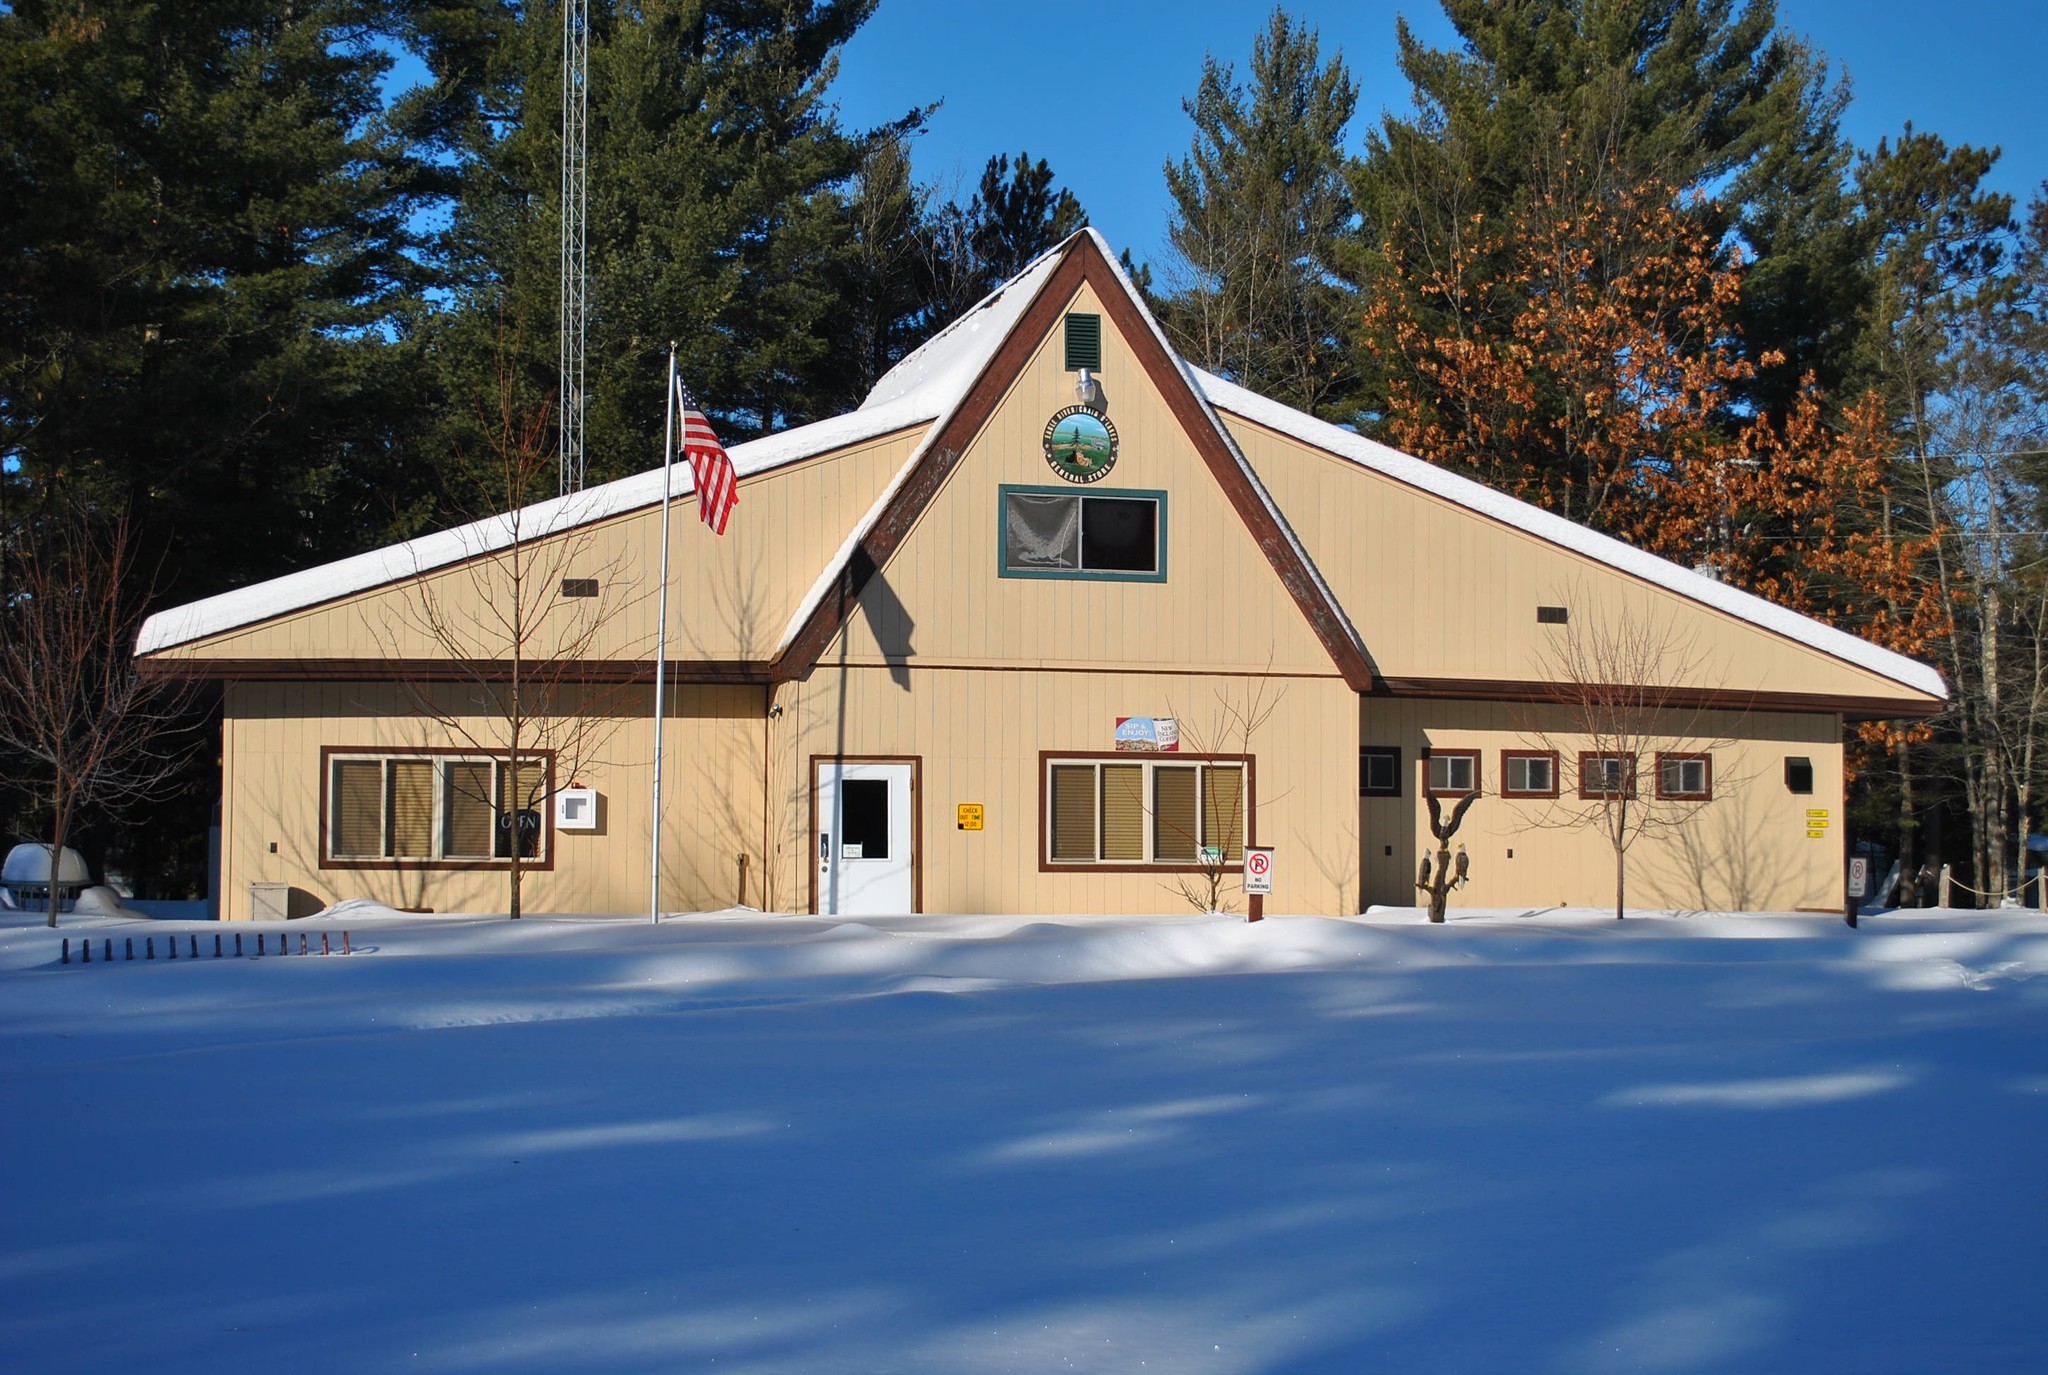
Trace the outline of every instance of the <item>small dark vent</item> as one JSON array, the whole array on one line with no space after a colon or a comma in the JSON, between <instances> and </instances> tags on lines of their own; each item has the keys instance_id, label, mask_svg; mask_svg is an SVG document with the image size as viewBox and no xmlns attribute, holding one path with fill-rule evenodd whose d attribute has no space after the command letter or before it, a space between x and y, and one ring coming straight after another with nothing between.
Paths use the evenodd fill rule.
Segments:
<instances>
[{"instance_id":1,"label":"small dark vent","mask_svg":"<svg viewBox=\"0 0 2048 1375\"><path fill-rule=\"evenodd\" d=\"M1568 622L1568 609L1561 606L1538 606L1537 611L1537 622L1545 624L1564 624Z\"/></svg>"},{"instance_id":2,"label":"small dark vent","mask_svg":"<svg viewBox=\"0 0 2048 1375\"><path fill-rule=\"evenodd\" d=\"M1065 370L1072 371L1083 369L1100 370L1102 363L1101 317L1097 314L1072 313L1065 315Z\"/></svg>"},{"instance_id":3,"label":"small dark vent","mask_svg":"<svg viewBox=\"0 0 2048 1375\"><path fill-rule=\"evenodd\" d=\"M1784 766L1786 786L1789 792L1796 794L1811 794L1814 790L1814 770L1810 757L1786 757Z\"/></svg>"},{"instance_id":4,"label":"small dark vent","mask_svg":"<svg viewBox=\"0 0 2048 1375\"><path fill-rule=\"evenodd\" d=\"M561 585L561 595L565 598L595 598L599 596L599 580L594 578L563 578Z\"/></svg>"}]
</instances>

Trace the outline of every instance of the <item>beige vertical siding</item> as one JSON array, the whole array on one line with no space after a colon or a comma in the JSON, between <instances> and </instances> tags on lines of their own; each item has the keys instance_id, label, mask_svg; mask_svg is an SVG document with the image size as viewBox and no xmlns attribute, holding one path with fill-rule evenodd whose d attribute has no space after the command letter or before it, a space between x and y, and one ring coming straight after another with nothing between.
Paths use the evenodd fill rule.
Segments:
<instances>
[{"instance_id":1,"label":"beige vertical siding","mask_svg":"<svg viewBox=\"0 0 2048 1375\"><path fill-rule=\"evenodd\" d=\"M699 524L693 497L673 509L670 634L672 656L716 660L766 658L825 562L903 464L923 433L919 428L750 477L740 485L740 506L725 537L713 536ZM502 552L408 582L356 595L164 651L162 658L277 659L500 657L509 639L496 616L510 608L508 556ZM531 658L652 659L655 647L661 513L658 505L528 544L526 602L543 617L527 644ZM597 578L603 589L596 601L557 598L555 591L564 578ZM437 636L427 622L438 613L453 629ZM451 635L463 653L450 655ZM592 634L584 617L598 618Z\"/></svg>"},{"instance_id":2,"label":"beige vertical siding","mask_svg":"<svg viewBox=\"0 0 2048 1375\"><path fill-rule=\"evenodd\" d=\"M419 867L321 868L321 750L325 745L379 749L469 748L470 737L487 738L497 722L463 715L457 730L419 715L407 690L386 684L230 684L227 695L222 915L247 918L251 882L283 882L298 888L300 909L354 897L440 912L501 912L508 904L504 869L450 870ZM724 907L738 900L738 854L750 856L750 902L758 903L762 871L765 696L759 687L682 687L671 696L665 743L664 905L677 911ZM650 689L604 694L596 706L603 737L572 772L602 795L600 832L554 832L555 867L527 872L523 903L532 913L645 911L648 899L652 733ZM459 713L463 704L457 688L436 688L436 709ZM571 783L568 758L558 755L557 784Z\"/></svg>"},{"instance_id":3,"label":"beige vertical siding","mask_svg":"<svg viewBox=\"0 0 2048 1375\"><path fill-rule=\"evenodd\" d=\"M1414 884L1421 856L1434 848L1422 792L1424 748L1479 750L1481 794L1456 836L1471 856L1471 882L1452 897L1453 906L1488 907L1612 906L1615 880L1615 855L1589 805L1577 799L1577 749L1586 747L1560 709L1482 703L1366 699L1361 704L1361 745L1399 747L1404 764L1402 797L1358 799L1367 902L1407 907L1424 901ZM1701 802L1658 801L1651 758L1638 760L1638 805L1652 823L1628 853L1628 899L1630 907L1755 910L1838 909L1841 903L1844 848L1842 748L1839 719L1826 714L1674 714L1670 735L1651 747L1713 755L1713 797ZM1561 797L1555 802L1502 798L1502 750L1559 749ZM1811 759L1816 783L1812 795L1792 795L1784 785L1784 760L1792 755ZM1809 838L1809 810L1828 812L1821 838Z\"/></svg>"},{"instance_id":4,"label":"beige vertical siding","mask_svg":"<svg viewBox=\"0 0 2048 1375\"><path fill-rule=\"evenodd\" d=\"M776 906L804 911L811 902L811 761L814 756L913 755L921 759L924 911L934 912L1047 913L1141 913L1191 910L1168 873L1106 874L1081 870L1042 872L1039 866L1039 751L1109 751L1117 716L1178 716L1190 735L1186 748L1214 741L1217 752L1248 752L1228 716L1255 704L1269 713L1249 744L1255 759L1255 842L1276 846L1279 879L1268 911L1332 915L1359 910L1355 769L1357 698L1340 680L1326 677L1269 678L1166 674L912 669L893 678L885 667L822 668L807 681L780 688L771 745L778 812ZM970 801L986 808L983 832L958 831L954 809ZM1225 897L1241 911L1245 901L1233 876Z\"/></svg>"},{"instance_id":5,"label":"beige vertical siding","mask_svg":"<svg viewBox=\"0 0 2048 1375\"><path fill-rule=\"evenodd\" d=\"M1106 322L1101 382L1119 439L1118 459L1107 477L1085 488L1067 483L1049 467L1043 452L1043 432L1054 413L1075 403L1075 374L1063 370L1063 329L1057 321L1007 396L998 405L938 495L868 590L845 646L834 645L827 659L864 663L909 657L935 663L1157 667L1328 672L1331 660L1158 392ZM1168 578L1162 583L1000 578L999 490L1002 484L1049 487L1096 496L1136 490L1166 492ZM1099 313L1100 301L1085 287L1068 308Z\"/></svg>"},{"instance_id":6,"label":"beige vertical siding","mask_svg":"<svg viewBox=\"0 0 2048 1375\"><path fill-rule=\"evenodd\" d=\"M1511 682L1556 678L1557 648L1566 629L1536 622L1537 605L1567 606L1573 627L1613 625L1626 621L1668 629L1672 651L1651 679L1713 688L1925 701L1924 694L1744 621L1631 577L1597 561L1237 417L1225 418L1357 627L1379 672L1386 676Z\"/></svg>"}]
</instances>

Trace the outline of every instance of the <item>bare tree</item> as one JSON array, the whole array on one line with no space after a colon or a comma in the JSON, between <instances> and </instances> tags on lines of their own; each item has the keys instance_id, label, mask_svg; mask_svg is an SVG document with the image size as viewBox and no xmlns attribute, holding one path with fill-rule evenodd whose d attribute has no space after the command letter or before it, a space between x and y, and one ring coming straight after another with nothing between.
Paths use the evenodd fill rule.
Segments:
<instances>
[{"instance_id":1,"label":"bare tree","mask_svg":"<svg viewBox=\"0 0 2048 1375\"><path fill-rule=\"evenodd\" d=\"M1683 825L1713 790L1713 752L1733 742L1706 731L1706 713L1696 705L1703 660L1688 636L1626 612L1595 626L1574 625L1554 643L1543 669L1559 705L1536 716L1537 727L1527 732L1542 750L1554 754L1564 774L1538 825L1596 829L1614 852L1616 917L1625 915L1629 850L1646 835Z\"/></svg>"},{"instance_id":2,"label":"bare tree","mask_svg":"<svg viewBox=\"0 0 2048 1375\"><path fill-rule=\"evenodd\" d=\"M1181 740L1197 755L1212 757L1217 761L1204 767L1195 802L1194 823L1154 811L1154 823L1194 853L1197 873L1176 875L1170 888L1199 913L1230 911L1223 897L1223 883L1233 864L1242 866L1249 799L1248 774L1256 735L1274 714L1285 694L1285 686L1262 674L1238 696L1217 688L1213 708L1207 719L1176 718Z\"/></svg>"},{"instance_id":3,"label":"bare tree","mask_svg":"<svg viewBox=\"0 0 2048 1375\"><path fill-rule=\"evenodd\" d=\"M605 558L563 503L540 504L558 489L557 458L548 406L522 407L509 373L501 369L493 413L484 415L487 451L477 469L478 502L501 506L501 513L462 527L474 549L446 575L420 570L406 599L377 631L390 643L421 635L438 653L401 681L420 713L491 765L448 770L446 785L495 816L494 854L507 862L508 916L521 918L523 876L540 833L551 780L539 761L552 755L556 786L591 766L623 722L625 701L635 684L593 673L600 641L622 612L645 601L645 591L627 583L616 556Z\"/></svg>"},{"instance_id":4,"label":"bare tree","mask_svg":"<svg viewBox=\"0 0 2048 1375\"><path fill-rule=\"evenodd\" d=\"M88 810L116 817L126 805L154 795L177 773L191 747L190 689L175 679L142 676L133 659L137 631L147 610L152 579L139 562L136 536L126 515L103 519L81 503L60 500L16 531L4 552L5 582L0 591L0 745L34 768L49 818L50 874L48 925L57 926L59 865L77 817Z\"/></svg>"}]
</instances>

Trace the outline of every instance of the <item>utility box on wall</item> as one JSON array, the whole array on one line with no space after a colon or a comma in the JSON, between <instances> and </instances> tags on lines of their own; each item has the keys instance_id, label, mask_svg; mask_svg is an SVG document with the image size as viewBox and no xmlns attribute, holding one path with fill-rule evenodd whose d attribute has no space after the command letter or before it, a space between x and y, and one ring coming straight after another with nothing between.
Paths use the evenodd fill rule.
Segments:
<instances>
[{"instance_id":1,"label":"utility box on wall","mask_svg":"<svg viewBox=\"0 0 2048 1375\"><path fill-rule=\"evenodd\" d=\"M251 919L257 921L281 921L290 919L290 905L291 885L283 883L254 882L250 884L250 907Z\"/></svg>"},{"instance_id":2,"label":"utility box on wall","mask_svg":"<svg viewBox=\"0 0 2048 1375\"><path fill-rule=\"evenodd\" d=\"M555 795L555 826L558 831L582 831L593 832L598 829L599 795L594 788L570 787L558 790Z\"/></svg>"}]
</instances>

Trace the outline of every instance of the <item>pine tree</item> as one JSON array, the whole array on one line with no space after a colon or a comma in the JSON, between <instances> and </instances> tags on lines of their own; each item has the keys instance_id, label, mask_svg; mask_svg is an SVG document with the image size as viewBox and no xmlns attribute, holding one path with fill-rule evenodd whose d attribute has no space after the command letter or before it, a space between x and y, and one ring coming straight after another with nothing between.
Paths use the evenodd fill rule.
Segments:
<instances>
[{"instance_id":1,"label":"pine tree","mask_svg":"<svg viewBox=\"0 0 2048 1375\"><path fill-rule=\"evenodd\" d=\"M1247 83L1238 83L1233 66L1207 57L1194 99L1182 103L1197 129L1190 153L1165 171L1174 206L1168 232L1172 250L1163 323L1179 351L1197 364L1310 413L1347 420L1353 381L1342 340L1351 298L1335 275L1342 243L1353 231L1354 213L1345 180L1343 143L1358 90L1339 55L1323 62L1317 35L1277 8L1253 46Z\"/></svg>"},{"instance_id":2,"label":"pine tree","mask_svg":"<svg viewBox=\"0 0 2048 1375\"><path fill-rule=\"evenodd\" d=\"M360 548L386 527L406 485L394 448L417 402L412 293L421 281L405 223L420 194L419 166L380 120L378 82L390 60L364 39L389 17L377 0L318 0L285 11L249 0L197 0L174 8L127 0L23 0L0 12L0 246L7 309L0 313L0 443L11 507L54 500L58 483L83 499L137 512L145 567L168 552L162 595L191 598Z\"/></svg>"},{"instance_id":3,"label":"pine tree","mask_svg":"<svg viewBox=\"0 0 2048 1375\"><path fill-rule=\"evenodd\" d=\"M1785 361L1759 370L1743 390L1779 408L1789 403L1807 371L1829 381L1843 374L1849 332L1832 323L1814 327L1809 312L1819 305L1836 321L1861 298L1854 266L1844 271L1838 243L1809 231L1838 222L1846 154L1835 128L1842 93L1816 52L1777 31L1772 0L1440 0L1462 41L1454 51L1432 50L1403 23L1398 28L1401 67L1413 87L1414 112L1387 115L1369 135L1351 182L1364 223L1360 251L1344 268L1368 293L1382 289L1380 251L1388 244L1441 263L1468 252L1471 216L1512 214L1528 198L1554 193L1561 165L1594 179L1583 190L1594 196L1652 185L1718 193L1685 204L1715 238L1739 224L1760 270L1746 277L1747 354L1753 364L1775 354ZM1369 410L1385 406L1386 378L1367 377ZM1614 271L1628 271L1636 250L1623 244Z\"/></svg>"},{"instance_id":4,"label":"pine tree","mask_svg":"<svg viewBox=\"0 0 2048 1375\"><path fill-rule=\"evenodd\" d=\"M592 482L642 469L659 460L664 351L674 338L684 374L729 439L740 439L822 415L829 400L838 300L831 283L848 239L841 192L860 169L865 143L841 132L823 95L836 70L836 51L871 13L875 0L656 0L643 5L592 5L587 455ZM538 7L518 14L484 51L484 68L459 122L463 189L444 247L458 306L440 327L440 349L451 395L483 378L502 334L521 340L523 398L554 391L559 239L560 13ZM454 406L441 441L449 454L483 451L468 411ZM452 40L443 46L452 63L469 49Z\"/></svg>"},{"instance_id":5,"label":"pine tree","mask_svg":"<svg viewBox=\"0 0 2048 1375\"><path fill-rule=\"evenodd\" d=\"M924 333L934 333L958 317L1048 249L1087 224L1087 213L1069 189L1055 189L1055 175L1045 159L1032 160L1027 150L1019 152L1014 164L1006 153L990 157L984 168L975 193L964 208L954 199L933 207L926 217L922 237L930 303L921 323Z\"/></svg>"}]
</instances>

